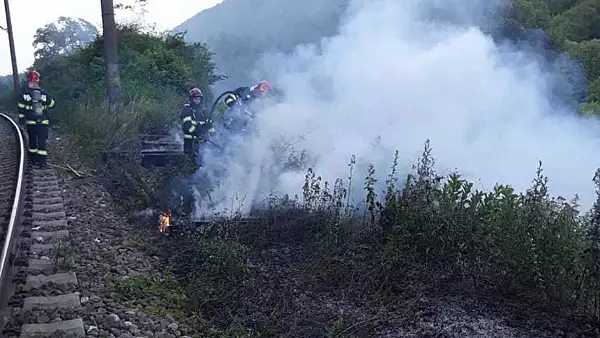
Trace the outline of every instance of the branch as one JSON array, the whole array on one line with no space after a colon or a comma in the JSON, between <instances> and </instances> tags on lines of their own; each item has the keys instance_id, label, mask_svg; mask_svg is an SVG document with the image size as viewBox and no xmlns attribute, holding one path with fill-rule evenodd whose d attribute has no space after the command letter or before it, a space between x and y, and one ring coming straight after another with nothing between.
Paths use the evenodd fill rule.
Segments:
<instances>
[{"instance_id":1,"label":"branch","mask_svg":"<svg viewBox=\"0 0 600 338\"><path fill-rule=\"evenodd\" d=\"M8 31L7 28L2 27L4 26L0 26L0 30L1 29L5 31Z\"/></svg>"}]
</instances>

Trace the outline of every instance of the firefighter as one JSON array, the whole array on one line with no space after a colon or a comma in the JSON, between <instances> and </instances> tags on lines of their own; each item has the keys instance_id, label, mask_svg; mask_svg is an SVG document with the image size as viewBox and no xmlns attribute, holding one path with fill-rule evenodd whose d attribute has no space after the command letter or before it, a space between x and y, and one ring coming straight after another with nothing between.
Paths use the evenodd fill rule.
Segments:
<instances>
[{"instance_id":1,"label":"firefighter","mask_svg":"<svg viewBox=\"0 0 600 338\"><path fill-rule=\"evenodd\" d=\"M33 163L39 166L45 166L48 154L47 149L48 130L50 122L49 110L55 107L55 102L53 98L40 87L40 74L36 71L31 71L27 73L27 85L20 94L17 104L19 116L19 124L25 125L29 139L28 152Z\"/></svg>"},{"instance_id":2,"label":"firefighter","mask_svg":"<svg viewBox=\"0 0 600 338\"><path fill-rule=\"evenodd\" d=\"M253 86L249 87L238 87L229 94L224 97L224 103L229 108L224 120L224 127L228 129L245 130L245 129L254 116L254 114L246 107L258 98L264 97L270 93L272 89L271 84L267 81L263 80Z\"/></svg>"},{"instance_id":3,"label":"firefighter","mask_svg":"<svg viewBox=\"0 0 600 338\"><path fill-rule=\"evenodd\" d=\"M206 134L212 126L212 122L204 107L204 95L201 90L197 88L194 88L189 91L189 102L184 105L182 110L179 115L182 123L182 129L184 136L184 153L195 156L196 148L199 142L203 142Z\"/></svg>"},{"instance_id":4,"label":"firefighter","mask_svg":"<svg viewBox=\"0 0 600 338\"><path fill-rule=\"evenodd\" d=\"M262 79L258 84L250 87L239 87L232 91L236 94L230 94L224 97L224 101L227 107L231 108L237 103L244 104L248 104L252 102L257 98L265 96L271 92L272 88L270 83Z\"/></svg>"}]
</instances>

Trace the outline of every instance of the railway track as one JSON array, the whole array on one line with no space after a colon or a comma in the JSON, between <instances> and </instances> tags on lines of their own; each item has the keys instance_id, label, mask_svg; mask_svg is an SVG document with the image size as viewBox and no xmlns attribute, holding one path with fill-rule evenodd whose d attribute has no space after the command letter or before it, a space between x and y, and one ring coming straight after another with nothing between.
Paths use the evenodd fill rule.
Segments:
<instances>
[{"instance_id":1,"label":"railway track","mask_svg":"<svg viewBox=\"0 0 600 338\"><path fill-rule=\"evenodd\" d=\"M75 273L67 271L58 258L68 245L68 224L58 179L53 169L49 168L40 169L27 165L25 148L22 136L16 124L5 115L0 114L0 223L2 246L2 254L0 258L0 286L2 305L2 337L85 337L82 306L77 288L77 278Z\"/></svg>"}]
</instances>

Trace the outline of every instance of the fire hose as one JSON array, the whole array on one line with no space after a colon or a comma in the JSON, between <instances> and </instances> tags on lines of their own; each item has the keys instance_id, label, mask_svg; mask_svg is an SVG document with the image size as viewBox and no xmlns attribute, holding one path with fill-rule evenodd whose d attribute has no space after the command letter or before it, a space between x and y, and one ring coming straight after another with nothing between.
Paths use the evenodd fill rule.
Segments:
<instances>
[{"instance_id":1,"label":"fire hose","mask_svg":"<svg viewBox=\"0 0 600 338\"><path fill-rule=\"evenodd\" d=\"M206 137L205 141L212 144L212 145L221 150L223 149L222 147L213 141L207 138Z\"/></svg>"},{"instance_id":2,"label":"fire hose","mask_svg":"<svg viewBox=\"0 0 600 338\"><path fill-rule=\"evenodd\" d=\"M216 98L211 108L209 116L210 120L212 120L215 111L218 104L222 98L229 94L236 95L236 93L232 91L225 91ZM209 143L210 143L217 148L222 150L224 148L213 141L206 137L205 141Z\"/></svg>"},{"instance_id":3,"label":"fire hose","mask_svg":"<svg viewBox=\"0 0 600 338\"><path fill-rule=\"evenodd\" d=\"M217 97L217 98L214 102L210 112L210 118L212 119L215 110L218 104L223 97L230 94L237 96L237 95L235 92L231 91L225 91Z\"/></svg>"}]
</instances>

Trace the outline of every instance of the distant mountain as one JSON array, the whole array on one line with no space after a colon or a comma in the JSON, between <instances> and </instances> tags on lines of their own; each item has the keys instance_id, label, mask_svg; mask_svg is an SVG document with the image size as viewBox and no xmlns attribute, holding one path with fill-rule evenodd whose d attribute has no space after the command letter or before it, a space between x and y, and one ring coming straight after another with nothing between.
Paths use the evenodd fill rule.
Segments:
<instances>
[{"instance_id":1,"label":"distant mountain","mask_svg":"<svg viewBox=\"0 0 600 338\"><path fill-rule=\"evenodd\" d=\"M216 90L221 91L257 80L261 75L251 73L255 63L263 53L280 51L285 52L291 51L296 45L304 43L318 43L322 37L336 35L341 15L347 6L348 0L240 0L227 0L215 7L202 11L173 29L174 33L187 31L187 41L206 42L214 53L221 74L228 76L227 80L219 82Z\"/></svg>"}]
</instances>

